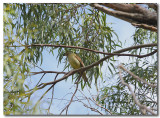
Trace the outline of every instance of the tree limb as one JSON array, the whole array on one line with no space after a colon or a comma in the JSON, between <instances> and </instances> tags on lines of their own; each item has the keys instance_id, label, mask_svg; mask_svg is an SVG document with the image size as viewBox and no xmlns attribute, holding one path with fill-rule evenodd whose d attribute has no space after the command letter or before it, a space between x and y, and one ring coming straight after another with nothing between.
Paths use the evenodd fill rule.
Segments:
<instances>
[{"instance_id":1,"label":"tree limb","mask_svg":"<svg viewBox=\"0 0 160 118\"><path fill-rule=\"evenodd\" d=\"M150 26L146 24L143 24L131 23L132 25L140 28L147 29L152 31L157 32L157 28L153 26Z\"/></svg>"},{"instance_id":2,"label":"tree limb","mask_svg":"<svg viewBox=\"0 0 160 118\"><path fill-rule=\"evenodd\" d=\"M122 56L131 56L141 58L144 56L141 57L141 55L125 54L118 54L121 52L116 52L116 51L112 53L108 53L99 51L86 48L82 47L72 46L61 45L47 44L31 44L33 45L29 45L15 46L6 46L9 47L32 47L37 46L44 47L42 46L51 47L56 47L71 48L80 49L89 51L102 54L107 55L115 56L113 55ZM153 47L159 45L155 43L151 43L153 44L144 44L136 46L132 46L128 48L123 49L121 50L126 50L124 52L128 50L140 48L149 47Z\"/></svg>"},{"instance_id":3,"label":"tree limb","mask_svg":"<svg viewBox=\"0 0 160 118\"><path fill-rule=\"evenodd\" d=\"M52 81L47 83L43 83L39 85L37 89L41 89L48 85L52 84L56 84L56 83L61 81L74 74L74 73L87 70L93 67L98 65L105 60L108 59L114 55L110 55L108 56L107 56L99 60L100 61L95 62L90 65L84 67L80 67L82 68L72 70L64 75L63 77L55 81ZM149 45L143 45L141 46L134 46L122 49L114 52L115 53L120 53L131 50L132 49L140 48L141 47L145 47ZM153 54L154 52L155 54L157 50L156 50L152 52L148 54L147 53L147 56ZM142 57L146 56L146 55L142 55Z\"/></svg>"},{"instance_id":4,"label":"tree limb","mask_svg":"<svg viewBox=\"0 0 160 118\"><path fill-rule=\"evenodd\" d=\"M124 12L124 11L128 11L129 10L129 8L128 9L123 8L124 5L127 6L127 4L119 4L119 5L115 5L115 4L103 4L103 5L97 3L91 4L92 7L95 7L97 9L105 13L126 21L131 23L138 23L138 24L147 24L147 25L150 25L155 27L157 26L157 13L156 12L150 12L149 10L146 10L147 9L141 8L140 6L135 5L133 7L130 8L131 11L130 12ZM118 10L113 11L109 9L107 7L110 7L114 9L118 9ZM137 9L137 12L136 13L133 13L133 8L135 9ZM119 5L123 5L120 7ZM129 5L129 6L132 6L132 5ZM119 11L121 9L121 11ZM105 5L105 6L102 6ZM107 7L104 7L107 6ZM135 11L134 12L135 12Z\"/></svg>"},{"instance_id":5,"label":"tree limb","mask_svg":"<svg viewBox=\"0 0 160 118\"><path fill-rule=\"evenodd\" d=\"M125 71L135 78L135 79L144 83L148 85L149 86L153 87L154 88L158 86L155 84L151 84L146 81L143 79L135 75L135 74L128 70L122 65L120 65L119 68L123 69Z\"/></svg>"},{"instance_id":6,"label":"tree limb","mask_svg":"<svg viewBox=\"0 0 160 118\"><path fill-rule=\"evenodd\" d=\"M140 103L138 99L136 97L135 93L134 93L129 85L130 84L128 84L124 82L121 72L122 73L119 65L119 76L123 85L127 86L129 90L130 91L133 98L135 102L139 107L140 108L142 113L144 113L144 109L145 110L149 112L153 115L158 115L155 113L150 109L146 106L141 104Z\"/></svg>"},{"instance_id":7,"label":"tree limb","mask_svg":"<svg viewBox=\"0 0 160 118\"><path fill-rule=\"evenodd\" d=\"M115 10L121 11L129 13L134 13L145 14L143 15L148 14L153 14L153 12L147 9L136 4L131 4L117 3L101 3L101 5L103 5L107 7L111 8Z\"/></svg>"}]
</instances>

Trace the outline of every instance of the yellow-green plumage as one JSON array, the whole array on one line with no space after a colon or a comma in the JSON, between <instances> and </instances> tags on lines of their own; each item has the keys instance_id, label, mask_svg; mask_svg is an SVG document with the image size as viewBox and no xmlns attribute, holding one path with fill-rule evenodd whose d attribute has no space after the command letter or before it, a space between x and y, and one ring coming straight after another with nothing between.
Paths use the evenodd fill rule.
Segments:
<instances>
[{"instance_id":1,"label":"yellow-green plumage","mask_svg":"<svg viewBox=\"0 0 160 118\"><path fill-rule=\"evenodd\" d=\"M74 53L70 52L67 52L65 55L67 56L70 64L72 68L77 69L85 66L80 57ZM88 83L88 77L87 79L86 74L84 71L82 77L86 83L87 81Z\"/></svg>"},{"instance_id":2,"label":"yellow-green plumage","mask_svg":"<svg viewBox=\"0 0 160 118\"><path fill-rule=\"evenodd\" d=\"M81 67L81 65L79 61L75 58L75 54L74 53L70 53L69 55L68 53L68 59L70 64L72 68L77 69Z\"/></svg>"}]
</instances>

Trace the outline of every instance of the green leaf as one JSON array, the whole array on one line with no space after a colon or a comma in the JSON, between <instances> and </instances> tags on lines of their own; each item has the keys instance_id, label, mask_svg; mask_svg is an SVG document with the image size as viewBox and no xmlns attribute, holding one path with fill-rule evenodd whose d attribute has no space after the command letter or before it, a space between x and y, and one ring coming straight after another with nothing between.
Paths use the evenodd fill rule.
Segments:
<instances>
[{"instance_id":1,"label":"green leaf","mask_svg":"<svg viewBox=\"0 0 160 118\"><path fill-rule=\"evenodd\" d=\"M29 90L29 89L28 85L24 84L25 87Z\"/></svg>"},{"instance_id":2,"label":"green leaf","mask_svg":"<svg viewBox=\"0 0 160 118\"><path fill-rule=\"evenodd\" d=\"M113 73L109 65L108 68L112 75L113 75Z\"/></svg>"}]
</instances>

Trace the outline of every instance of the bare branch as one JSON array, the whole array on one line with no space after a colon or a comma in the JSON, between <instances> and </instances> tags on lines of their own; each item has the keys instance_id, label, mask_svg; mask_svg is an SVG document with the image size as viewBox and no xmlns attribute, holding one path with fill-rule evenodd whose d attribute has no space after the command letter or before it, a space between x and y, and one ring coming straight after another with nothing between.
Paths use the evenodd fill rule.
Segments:
<instances>
[{"instance_id":1,"label":"bare branch","mask_svg":"<svg viewBox=\"0 0 160 118\"><path fill-rule=\"evenodd\" d=\"M42 46L52 47L56 47L71 48L80 49L89 51L102 54L107 55L115 56L113 55L122 56L131 56L141 58L145 55L140 55L126 54L120 54L118 53L122 53L117 51L116 51L112 53L108 53L99 51L86 48L82 47L72 46L61 45L47 44L31 44L33 45L29 45L15 46L6 46L9 47L28 47L37 46L44 47ZM142 48L147 47L153 47L158 45L155 43L151 44L144 44L136 46L132 46L128 48L123 49L121 49L125 51L121 51L123 52L134 49Z\"/></svg>"},{"instance_id":2,"label":"bare branch","mask_svg":"<svg viewBox=\"0 0 160 118\"><path fill-rule=\"evenodd\" d=\"M153 12L150 11L142 7L135 4L107 4L103 4L105 3L101 4L95 3L90 5L93 7L94 7L99 10L105 13L121 19L131 23L145 24L150 25L156 27L157 25L157 13L153 11ZM116 10L114 10L114 11L107 8L108 6L109 7ZM105 7L106 5L107 7Z\"/></svg>"},{"instance_id":3,"label":"bare branch","mask_svg":"<svg viewBox=\"0 0 160 118\"><path fill-rule=\"evenodd\" d=\"M137 13L144 14L144 15L148 13L148 14L152 14L153 12L147 9L136 4L131 4L117 3L112 3L114 4L110 3L100 3L103 5L107 7L111 8L115 10L121 11L129 13Z\"/></svg>"},{"instance_id":4,"label":"bare branch","mask_svg":"<svg viewBox=\"0 0 160 118\"><path fill-rule=\"evenodd\" d=\"M106 108L98 104L94 97L92 96L89 90L88 90L92 98L92 100L96 105L110 113L112 115L111 111L110 111ZM91 99L90 98L90 100L91 100Z\"/></svg>"},{"instance_id":5,"label":"bare branch","mask_svg":"<svg viewBox=\"0 0 160 118\"><path fill-rule=\"evenodd\" d=\"M62 114L65 109L66 109L66 114L67 116L68 109L70 105L73 101L73 99L78 89L78 82L79 82L82 75L83 74L79 75L79 76L76 86L75 92L74 92L68 105L61 111L60 116Z\"/></svg>"},{"instance_id":6,"label":"bare branch","mask_svg":"<svg viewBox=\"0 0 160 118\"><path fill-rule=\"evenodd\" d=\"M122 84L128 87L129 91L130 91L133 98L135 102L139 107L140 108L142 113L144 114L145 112L145 110L149 112L153 115L158 115L155 113L150 109L146 106L141 104L140 103L138 99L136 97L135 93L134 93L129 85L130 84L128 84L124 82L121 72L122 73L119 65L119 74Z\"/></svg>"},{"instance_id":7,"label":"bare branch","mask_svg":"<svg viewBox=\"0 0 160 118\"><path fill-rule=\"evenodd\" d=\"M135 79L144 83L148 85L149 86L153 87L154 88L158 86L155 84L151 84L146 81L143 79L135 75L135 74L128 70L122 65L120 65L119 68L123 69L125 71L135 78Z\"/></svg>"},{"instance_id":8,"label":"bare branch","mask_svg":"<svg viewBox=\"0 0 160 118\"><path fill-rule=\"evenodd\" d=\"M38 72L30 72L34 74L32 75L40 74L45 73L43 74L49 73L53 73L62 74L66 74L66 72L62 72L52 71L42 71Z\"/></svg>"},{"instance_id":9,"label":"bare branch","mask_svg":"<svg viewBox=\"0 0 160 118\"><path fill-rule=\"evenodd\" d=\"M34 110L44 96L46 95L44 94L47 94L50 89L54 86L54 84L44 93L36 103L34 107L33 108Z\"/></svg>"},{"instance_id":10,"label":"bare branch","mask_svg":"<svg viewBox=\"0 0 160 118\"><path fill-rule=\"evenodd\" d=\"M36 86L38 86L38 85L42 79L45 75L47 73L44 73L38 82Z\"/></svg>"},{"instance_id":11,"label":"bare branch","mask_svg":"<svg viewBox=\"0 0 160 118\"><path fill-rule=\"evenodd\" d=\"M99 111L99 110L92 107L90 107L84 103L82 104L87 108L91 109L91 111L93 111L97 112L101 115L102 115L104 114Z\"/></svg>"},{"instance_id":12,"label":"bare branch","mask_svg":"<svg viewBox=\"0 0 160 118\"><path fill-rule=\"evenodd\" d=\"M92 96L92 99L96 105L108 112L112 115L111 111L110 111L106 108L97 103L96 101Z\"/></svg>"},{"instance_id":13,"label":"bare branch","mask_svg":"<svg viewBox=\"0 0 160 118\"><path fill-rule=\"evenodd\" d=\"M54 90L54 86L53 85L52 91L52 95L51 102L48 109L48 111L49 113L50 109L53 99ZM54 79L54 82L59 74L57 73Z\"/></svg>"},{"instance_id":14,"label":"bare branch","mask_svg":"<svg viewBox=\"0 0 160 118\"><path fill-rule=\"evenodd\" d=\"M41 100L45 95L45 94L49 93L47 92L51 90L50 89L54 87L55 84L54 84L42 95L33 108L37 108L36 107L39 103ZM55 81L58 75L59 74L57 74L54 79L54 81Z\"/></svg>"},{"instance_id":15,"label":"bare branch","mask_svg":"<svg viewBox=\"0 0 160 118\"><path fill-rule=\"evenodd\" d=\"M147 29L152 31L157 32L157 28L153 26L150 26L146 24L141 24L131 23L132 25L140 28Z\"/></svg>"},{"instance_id":16,"label":"bare branch","mask_svg":"<svg viewBox=\"0 0 160 118\"><path fill-rule=\"evenodd\" d=\"M80 102L87 108L88 108L92 111L99 113L101 115L103 115L103 113L102 113L97 109L93 108L91 105L89 106L83 102L77 97L75 96L78 100L78 102ZM85 98L86 98L86 97L85 96ZM87 99L88 99L88 98L87 97Z\"/></svg>"}]
</instances>

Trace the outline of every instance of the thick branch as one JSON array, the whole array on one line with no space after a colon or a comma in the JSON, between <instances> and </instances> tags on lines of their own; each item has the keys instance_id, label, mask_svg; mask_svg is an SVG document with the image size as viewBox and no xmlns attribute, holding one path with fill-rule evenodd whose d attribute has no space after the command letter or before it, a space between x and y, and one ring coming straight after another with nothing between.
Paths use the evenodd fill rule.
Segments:
<instances>
[{"instance_id":1,"label":"thick branch","mask_svg":"<svg viewBox=\"0 0 160 118\"><path fill-rule=\"evenodd\" d=\"M150 13L148 10L148 12L144 14L144 13L142 14L138 12L135 13L123 12L124 10L123 8L123 11L113 11L104 6L103 6L99 4L95 3L90 5L101 11L105 13L121 19L131 23L135 23L142 24L152 25L156 27L157 25L157 13L155 12ZM141 8L141 12L144 12L144 8L143 11ZM115 9L115 4L114 7Z\"/></svg>"},{"instance_id":2,"label":"thick branch","mask_svg":"<svg viewBox=\"0 0 160 118\"><path fill-rule=\"evenodd\" d=\"M148 14L152 14L153 12L147 9L136 4L131 4L117 3L112 3L114 4L110 3L103 3L101 4L107 7L111 8L115 10L126 12L131 13L136 13L145 14L143 15Z\"/></svg>"}]
</instances>

